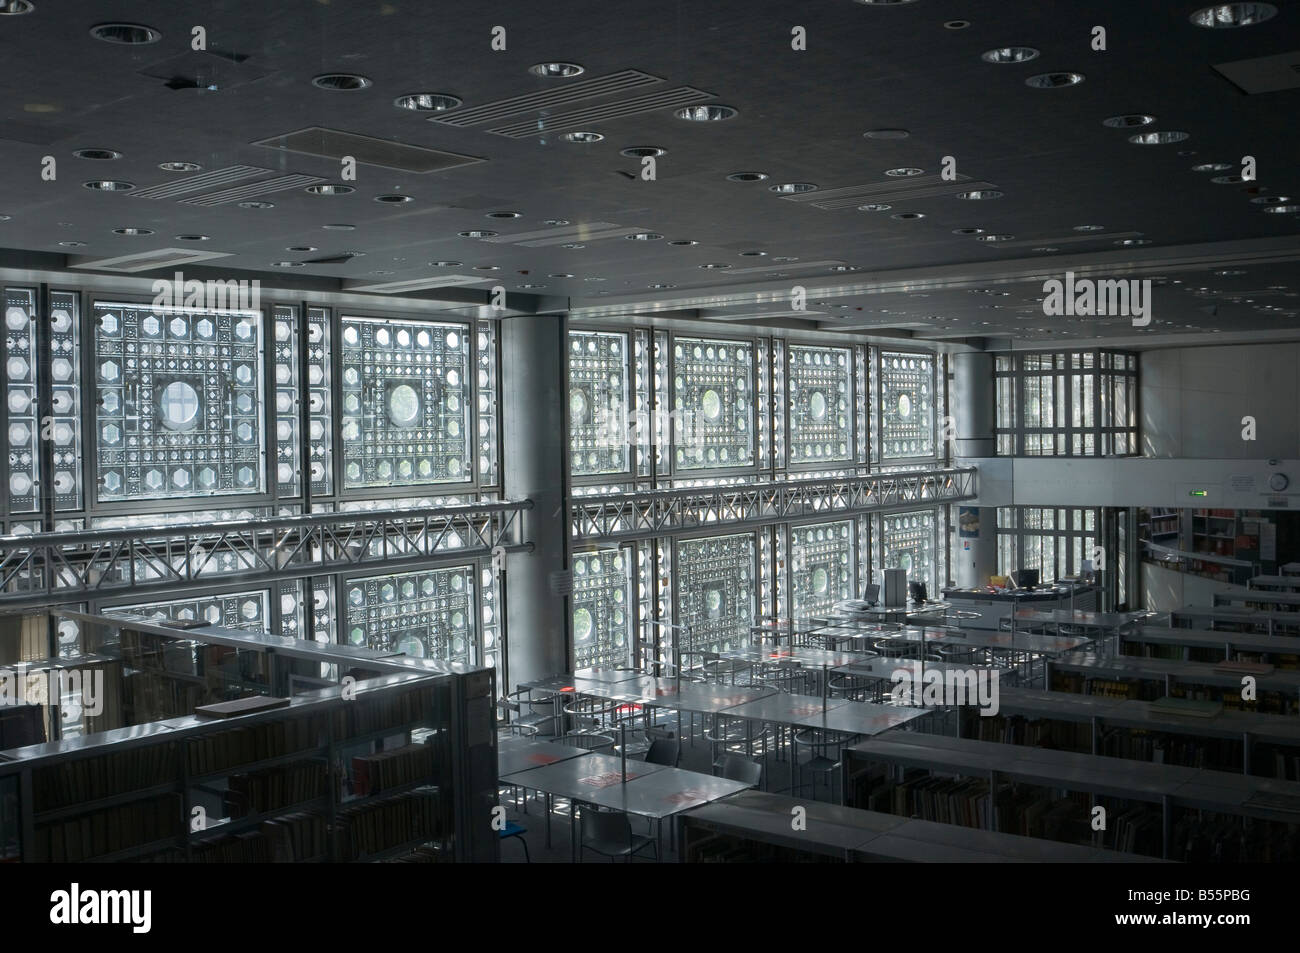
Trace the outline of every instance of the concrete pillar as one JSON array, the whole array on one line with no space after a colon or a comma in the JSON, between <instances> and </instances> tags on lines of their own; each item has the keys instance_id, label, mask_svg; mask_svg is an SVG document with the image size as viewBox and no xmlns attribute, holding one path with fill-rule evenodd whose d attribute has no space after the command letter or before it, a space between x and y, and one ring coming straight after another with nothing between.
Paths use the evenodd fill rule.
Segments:
<instances>
[{"instance_id":1,"label":"concrete pillar","mask_svg":"<svg viewBox=\"0 0 1300 953\"><path fill-rule=\"evenodd\" d=\"M508 499L531 499L535 506L524 514L527 540L534 544L534 552L509 554L506 565L507 633L507 685L499 685L500 691L511 690L521 681L568 671L568 598L554 594L552 574L568 570L567 465L567 425L564 383L567 379L567 319L563 314L509 318L501 322L504 486Z\"/></svg>"},{"instance_id":2,"label":"concrete pillar","mask_svg":"<svg viewBox=\"0 0 1300 953\"><path fill-rule=\"evenodd\" d=\"M973 465L978 459L996 456L994 363L992 354L980 352L963 352L952 356L954 376L950 402L955 424L955 463L960 466ZM950 560L953 576L960 588L986 585L989 576L997 573L997 510L991 507L959 507L954 551Z\"/></svg>"}]
</instances>

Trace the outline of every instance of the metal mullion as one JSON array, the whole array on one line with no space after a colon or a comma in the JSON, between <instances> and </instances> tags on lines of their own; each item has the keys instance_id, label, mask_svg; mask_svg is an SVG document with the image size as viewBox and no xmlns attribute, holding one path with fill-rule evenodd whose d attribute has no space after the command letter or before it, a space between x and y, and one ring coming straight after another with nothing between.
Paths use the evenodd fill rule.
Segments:
<instances>
[{"instance_id":1,"label":"metal mullion","mask_svg":"<svg viewBox=\"0 0 1300 953\"><path fill-rule=\"evenodd\" d=\"M39 494L38 517L45 532L54 530L54 488L53 435L46 436L46 422L53 419L50 324L50 291L48 283L41 283L37 290L35 323L36 327L36 352L34 356L37 406L36 423L40 445Z\"/></svg>"},{"instance_id":2,"label":"metal mullion","mask_svg":"<svg viewBox=\"0 0 1300 953\"><path fill-rule=\"evenodd\" d=\"M299 303L297 316L298 362L297 372L298 380L297 393L298 409L300 478L299 495L302 505L302 512L310 514L312 505L312 489L310 443L309 345L309 304L305 299ZM331 425L335 414L330 413Z\"/></svg>"}]
</instances>

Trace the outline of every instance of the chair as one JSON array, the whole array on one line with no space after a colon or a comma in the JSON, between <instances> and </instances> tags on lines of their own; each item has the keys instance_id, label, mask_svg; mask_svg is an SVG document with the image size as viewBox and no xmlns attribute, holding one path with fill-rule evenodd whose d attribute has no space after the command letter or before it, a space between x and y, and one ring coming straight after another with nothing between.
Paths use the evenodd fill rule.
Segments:
<instances>
[{"instance_id":1,"label":"chair","mask_svg":"<svg viewBox=\"0 0 1300 953\"><path fill-rule=\"evenodd\" d=\"M800 777L805 769L813 773L813 797L816 798L817 775L823 775L826 779L828 798L833 794L834 773L839 768L842 748L854 737L834 730L806 729L794 733L795 750L793 767L795 776L791 791L796 795L803 785ZM810 758L802 764L798 759L798 751L800 747L809 749Z\"/></svg>"},{"instance_id":2,"label":"chair","mask_svg":"<svg viewBox=\"0 0 1300 953\"><path fill-rule=\"evenodd\" d=\"M531 863L527 842L523 835L527 833L527 829L513 821L508 820L505 828L498 832L499 839L503 841L508 838L517 838L523 847L525 858L527 863Z\"/></svg>"},{"instance_id":3,"label":"chair","mask_svg":"<svg viewBox=\"0 0 1300 953\"><path fill-rule=\"evenodd\" d=\"M580 862L587 848L610 858L611 862L622 856L630 863L635 854L649 846L654 848L655 860L659 860L658 844L653 836L634 833L628 816L623 812L582 810L580 820L582 833L579 852Z\"/></svg>"},{"instance_id":4,"label":"chair","mask_svg":"<svg viewBox=\"0 0 1300 953\"><path fill-rule=\"evenodd\" d=\"M552 733L556 717L554 712L555 704L554 697L543 699L532 699L529 689L518 689L503 696L498 702L498 708L508 723L507 727L513 732L530 737L534 737L542 732L542 728L550 724ZM549 706L553 711L548 714L542 714L535 711L536 706ZM526 706L528 711L524 712Z\"/></svg>"},{"instance_id":5,"label":"chair","mask_svg":"<svg viewBox=\"0 0 1300 953\"><path fill-rule=\"evenodd\" d=\"M676 767L680 758L681 747L679 739L675 737L668 738L657 738L652 741L643 761L653 764L672 767Z\"/></svg>"},{"instance_id":6,"label":"chair","mask_svg":"<svg viewBox=\"0 0 1300 953\"><path fill-rule=\"evenodd\" d=\"M729 754L723 758L720 769L720 776L726 779L746 783L756 788L760 786L763 774L763 764L739 755Z\"/></svg>"}]
</instances>

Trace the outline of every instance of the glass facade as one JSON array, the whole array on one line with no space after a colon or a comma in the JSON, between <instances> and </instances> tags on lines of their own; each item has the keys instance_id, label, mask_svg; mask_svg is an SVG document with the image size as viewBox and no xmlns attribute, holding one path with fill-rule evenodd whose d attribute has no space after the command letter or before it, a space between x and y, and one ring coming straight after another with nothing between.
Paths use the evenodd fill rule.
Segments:
<instances>
[{"instance_id":1,"label":"glass facade","mask_svg":"<svg viewBox=\"0 0 1300 953\"><path fill-rule=\"evenodd\" d=\"M998 355L995 365L997 413L996 430L999 456L1121 456L1138 454L1137 399L1137 359L1134 353L1107 351L1074 351L1066 352L1030 352Z\"/></svg>"},{"instance_id":2,"label":"glass facade","mask_svg":"<svg viewBox=\"0 0 1300 953\"><path fill-rule=\"evenodd\" d=\"M677 544L676 603L678 624L690 626L690 636L686 643L692 651L721 651L740 646L749 635L749 630L756 620L757 545L754 534L739 534L699 539L680 540Z\"/></svg>"},{"instance_id":3,"label":"glass facade","mask_svg":"<svg viewBox=\"0 0 1300 953\"><path fill-rule=\"evenodd\" d=\"M1083 560L1093 559L1093 551L1100 541L1100 512L1097 508L1041 507L998 507L998 531L999 567L1004 572L1025 569L1039 570L1041 580L1045 582L1080 573L1083 569Z\"/></svg>"},{"instance_id":4,"label":"glass facade","mask_svg":"<svg viewBox=\"0 0 1300 953\"><path fill-rule=\"evenodd\" d=\"M826 611L837 602L855 597L856 591L853 527L851 520L790 527L791 577L791 604L794 617L799 618L812 613Z\"/></svg>"},{"instance_id":5,"label":"glass facade","mask_svg":"<svg viewBox=\"0 0 1300 953\"><path fill-rule=\"evenodd\" d=\"M935 361L933 355L892 352L882 352L880 356L881 452L882 460L928 457L935 455L935 405L934 398L935 376Z\"/></svg>"},{"instance_id":6,"label":"glass facade","mask_svg":"<svg viewBox=\"0 0 1300 953\"><path fill-rule=\"evenodd\" d=\"M572 615L574 668L621 666L627 664L631 658L634 611L632 592L632 560L627 550L621 550L580 553L573 557L574 589L572 599Z\"/></svg>"}]
</instances>

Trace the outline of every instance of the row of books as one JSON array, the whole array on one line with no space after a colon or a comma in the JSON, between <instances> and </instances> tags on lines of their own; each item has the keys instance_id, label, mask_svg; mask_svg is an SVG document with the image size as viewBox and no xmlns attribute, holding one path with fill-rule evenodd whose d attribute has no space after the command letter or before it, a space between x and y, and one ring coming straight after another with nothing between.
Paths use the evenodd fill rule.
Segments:
<instances>
[{"instance_id":1,"label":"row of books","mask_svg":"<svg viewBox=\"0 0 1300 953\"><path fill-rule=\"evenodd\" d=\"M224 700L224 697L213 697L204 685L195 682L180 680L172 676L155 672L135 671L123 677L123 706L126 725L136 725L193 714L195 707L205 703Z\"/></svg>"},{"instance_id":2,"label":"row of books","mask_svg":"<svg viewBox=\"0 0 1300 953\"><path fill-rule=\"evenodd\" d=\"M51 862L76 862L88 860L166 838L179 836L182 831L182 806L179 794L166 794L36 826L37 855Z\"/></svg>"},{"instance_id":3,"label":"row of books","mask_svg":"<svg viewBox=\"0 0 1300 953\"><path fill-rule=\"evenodd\" d=\"M433 847L422 846L386 861L390 863L411 863L415 864L430 863L442 863L451 862L449 851Z\"/></svg>"},{"instance_id":4,"label":"row of books","mask_svg":"<svg viewBox=\"0 0 1300 953\"><path fill-rule=\"evenodd\" d=\"M873 790L866 808L929 821L989 830L990 797L988 780L976 778L957 778L921 774ZM1087 801L1077 796L1055 797L1040 788L1007 783L999 785L996 793L997 831L1069 843L1086 843L1089 838Z\"/></svg>"},{"instance_id":5,"label":"row of books","mask_svg":"<svg viewBox=\"0 0 1300 953\"><path fill-rule=\"evenodd\" d=\"M1297 825L1255 821L1232 816L1189 813L1180 818L1174 825L1171 837L1170 859L1196 863L1279 863L1300 861L1300 829Z\"/></svg>"},{"instance_id":6,"label":"row of books","mask_svg":"<svg viewBox=\"0 0 1300 953\"><path fill-rule=\"evenodd\" d=\"M1273 778L1294 781L1300 781L1300 754L1293 753L1295 751L1286 752L1278 750L1272 753Z\"/></svg>"},{"instance_id":7,"label":"row of books","mask_svg":"<svg viewBox=\"0 0 1300 953\"><path fill-rule=\"evenodd\" d=\"M228 788L224 797L224 809L233 817L243 817L297 804L327 795L327 767L324 759L294 762L252 772L233 774L228 779Z\"/></svg>"},{"instance_id":8,"label":"row of books","mask_svg":"<svg viewBox=\"0 0 1300 953\"><path fill-rule=\"evenodd\" d=\"M194 776L210 775L232 767L322 747L325 722L323 716L300 716L282 718L247 727L203 734L191 738L187 745L187 761L190 774Z\"/></svg>"},{"instance_id":9,"label":"row of books","mask_svg":"<svg viewBox=\"0 0 1300 953\"><path fill-rule=\"evenodd\" d=\"M433 750L429 744L411 744L398 748L352 758L352 793L361 796L373 794L395 787L421 780L431 780L434 769Z\"/></svg>"},{"instance_id":10,"label":"row of books","mask_svg":"<svg viewBox=\"0 0 1300 953\"><path fill-rule=\"evenodd\" d=\"M91 809L91 802L126 792L155 786L177 778L179 770L178 748L174 742L161 742L102 755L73 758L35 769L33 773L33 799L39 811L49 811L77 804L87 804L87 810Z\"/></svg>"},{"instance_id":11,"label":"row of books","mask_svg":"<svg viewBox=\"0 0 1300 953\"><path fill-rule=\"evenodd\" d=\"M387 693L373 697L359 698L354 702L343 706L334 712L336 736L343 737L350 735L374 732L387 728L401 726L429 719L433 712L433 699L428 687L423 686L403 693Z\"/></svg>"},{"instance_id":12,"label":"row of books","mask_svg":"<svg viewBox=\"0 0 1300 953\"><path fill-rule=\"evenodd\" d=\"M841 863L843 858L809 851L802 851L730 836L716 835L701 838L687 845L683 855L686 863L730 863Z\"/></svg>"},{"instance_id":13,"label":"row of books","mask_svg":"<svg viewBox=\"0 0 1300 953\"><path fill-rule=\"evenodd\" d=\"M443 837L440 820L440 799L437 789L427 788L405 793L384 801L368 802L363 806L344 810L339 813L340 845L344 860L358 860L405 843L419 840L436 841Z\"/></svg>"},{"instance_id":14,"label":"row of books","mask_svg":"<svg viewBox=\"0 0 1300 953\"><path fill-rule=\"evenodd\" d=\"M1091 728L1090 724L1043 719L1033 719L1020 716L996 716L987 718L979 717L971 719L977 725L977 736L979 740L1018 745L1077 751L1091 751Z\"/></svg>"},{"instance_id":15,"label":"row of books","mask_svg":"<svg viewBox=\"0 0 1300 953\"><path fill-rule=\"evenodd\" d=\"M325 860L328 855L327 827L323 817L312 813L296 813L262 823L258 829L194 841L190 846L190 861L198 863L289 863ZM142 863L186 863L185 852L177 847L138 858Z\"/></svg>"}]
</instances>

